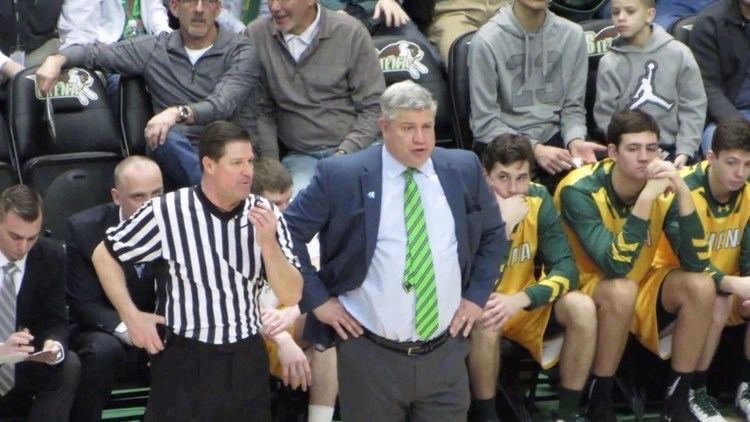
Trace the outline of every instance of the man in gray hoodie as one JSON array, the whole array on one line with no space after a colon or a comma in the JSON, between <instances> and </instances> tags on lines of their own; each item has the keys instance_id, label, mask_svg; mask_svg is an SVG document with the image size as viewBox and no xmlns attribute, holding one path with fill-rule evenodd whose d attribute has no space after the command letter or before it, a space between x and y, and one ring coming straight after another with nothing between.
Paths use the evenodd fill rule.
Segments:
<instances>
[{"instance_id":1,"label":"man in gray hoodie","mask_svg":"<svg viewBox=\"0 0 750 422\"><path fill-rule=\"evenodd\" d=\"M644 5L640 0L630 0L627 5L613 2L612 20L621 35L613 42L610 50L601 58L597 73L597 92L594 116L598 127L605 130L614 112L622 109L641 110L653 116L658 122L661 132L659 143L667 159L674 162L678 168L694 158L699 146L706 115L707 100L699 68L693 55L688 47L676 40L659 25L650 25L654 18L655 8ZM631 7L642 12L634 14L625 11Z\"/></svg>"},{"instance_id":2,"label":"man in gray hoodie","mask_svg":"<svg viewBox=\"0 0 750 422\"><path fill-rule=\"evenodd\" d=\"M588 54L584 34L580 26L555 15L547 9L550 0L518 0L504 7L476 33L469 50L469 65L471 112L471 126L475 139L475 150L479 150L497 136L504 133L525 133L531 140L536 161L545 172L553 175L571 169L578 158L583 162L595 162L595 152L606 150L602 145L585 141L586 131L584 103ZM564 55L561 46L565 46Z\"/></svg>"}]
</instances>

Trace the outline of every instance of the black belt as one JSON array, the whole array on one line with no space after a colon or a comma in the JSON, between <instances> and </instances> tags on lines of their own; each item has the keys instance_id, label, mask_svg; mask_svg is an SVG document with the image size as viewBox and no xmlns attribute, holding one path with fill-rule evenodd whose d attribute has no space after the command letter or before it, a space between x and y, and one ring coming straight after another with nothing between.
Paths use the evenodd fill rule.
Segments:
<instances>
[{"instance_id":1,"label":"black belt","mask_svg":"<svg viewBox=\"0 0 750 422\"><path fill-rule=\"evenodd\" d=\"M427 354L441 346L450 337L448 330L436 337L427 341L414 341L400 342L384 338L375 334L367 329L363 328L364 332L364 336L376 344L390 350L403 353L409 356L417 356Z\"/></svg>"}]
</instances>

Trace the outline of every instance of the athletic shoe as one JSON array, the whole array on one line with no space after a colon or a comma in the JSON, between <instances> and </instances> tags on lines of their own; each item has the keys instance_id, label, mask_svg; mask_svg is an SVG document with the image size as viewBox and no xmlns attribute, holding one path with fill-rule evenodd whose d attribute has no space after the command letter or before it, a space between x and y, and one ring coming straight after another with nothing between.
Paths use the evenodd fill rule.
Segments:
<instances>
[{"instance_id":1,"label":"athletic shoe","mask_svg":"<svg viewBox=\"0 0 750 422\"><path fill-rule=\"evenodd\" d=\"M689 393L689 405L692 413L700 422L726 422L726 421L717 409L715 399L708 394L706 387L703 387L695 390L691 389Z\"/></svg>"}]
</instances>

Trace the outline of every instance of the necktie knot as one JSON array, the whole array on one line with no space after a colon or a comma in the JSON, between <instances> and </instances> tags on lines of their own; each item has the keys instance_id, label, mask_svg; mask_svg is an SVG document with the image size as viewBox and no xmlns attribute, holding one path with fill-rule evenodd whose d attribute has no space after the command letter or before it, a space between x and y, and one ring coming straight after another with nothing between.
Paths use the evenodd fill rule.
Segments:
<instances>
[{"instance_id":1,"label":"necktie knot","mask_svg":"<svg viewBox=\"0 0 750 422\"><path fill-rule=\"evenodd\" d=\"M414 173L418 170L417 169L412 167L409 167L405 169L403 173L406 178L408 179L413 178Z\"/></svg>"}]
</instances>

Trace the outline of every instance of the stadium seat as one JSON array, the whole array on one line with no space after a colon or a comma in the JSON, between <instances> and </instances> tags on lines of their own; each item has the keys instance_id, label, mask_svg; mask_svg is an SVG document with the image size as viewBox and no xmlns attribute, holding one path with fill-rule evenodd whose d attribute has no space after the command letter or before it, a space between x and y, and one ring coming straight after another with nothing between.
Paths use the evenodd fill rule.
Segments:
<instances>
[{"instance_id":1,"label":"stadium seat","mask_svg":"<svg viewBox=\"0 0 750 422\"><path fill-rule=\"evenodd\" d=\"M604 0L552 0L549 7L555 14L575 22L581 22L592 19L600 9L601 9L610 1Z\"/></svg>"},{"instance_id":2,"label":"stadium seat","mask_svg":"<svg viewBox=\"0 0 750 422\"><path fill-rule=\"evenodd\" d=\"M468 52L475 30L461 36L454 41L449 51L448 66L448 77L451 97L451 101L453 106L453 125L456 139L459 145L463 148L471 150L473 146L473 135L469 126L470 112L469 77L468 72Z\"/></svg>"},{"instance_id":3,"label":"stadium seat","mask_svg":"<svg viewBox=\"0 0 750 422\"><path fill-rule=\"evenodd\" d=\"M689 15L691 16L686 16L679 19L672 24L669 29L669 33L676 39L689 46L690 34L692 30L693 25L696 19L697 15Z\"/></svg>"},{"instance_id":4,"label":"stadium seat","mask_svg":"<svg viewBox=\"0 0 750 422\"><path fill-rule=\"evenodd\" d=\"M0 116L0 192L18 182L19 176L16 168L13 164L12 152L8 128L1 113Z\"/></svg>"},{"instance_id":5,"label":"stadium seat","mask_svg":"<svg viewBox=\"0 0 750 422\"><path fill-rule=\"evenodd\" d=\"M69 215L97 204L109 201L109 190L112 185L112 174L114 167L122 158L122 135L107 101L104 86L99 76L92 71L76 68L65 71L49 99L43 99L36 89L35 73L36 67L24 69L13 78L10 89L9 108L11 141L15 149L22 182L34 187L44 198L44 227L53 238L64 240L67 236L66 221ZM51 119L55 125L48 124Z\"/></svg>"},{"instance_id":6,"label":"stadium seat","mask_svg":"<svg viewBox=\"0 0 750 422\"><path fill-rule=\"evenodd\" d=\"M120 111L119 121L123 135L124 141L124 145L127 155L145 155L146 151L146 145L144 131L146 125L148 121L153 115L153 110L150 98L147 92L144 80L138 76L132 77L121 77L120 82L119 97Z\"/></svg>"},{"instance_id":7,"label":"stadium seat","mask_svg":"<svg viewBox=\"0 0 750 422\"><path fill-rule=\"evenodd\" d=\"M461 145L454 135L451 118L452 114L452 106L449 90L441 67L425 46L416 41L397 36L376 36L372 38L379 53L379 60L387 86L397 82L409 79L429 90L438 103L438 109L436 119L436 136L438 145L446 147L456 147Z\"/></svg>"},{"instance_id":8,"label":"stadium seat","mask_svg":"<svg viewBox=\"0 0 750 422\"><path fill-rule=\"evenodd\" d=\"M588 49L589 59L585 99L586 117L589 139L603 141L604 135L596 126L593 115L593 110L596 98L596 84L598 64L601 58L609 49L613 41L619 34L609 19L597 19L581 22L580 24L584 31Z\"/></svg>"}]
</instances>

